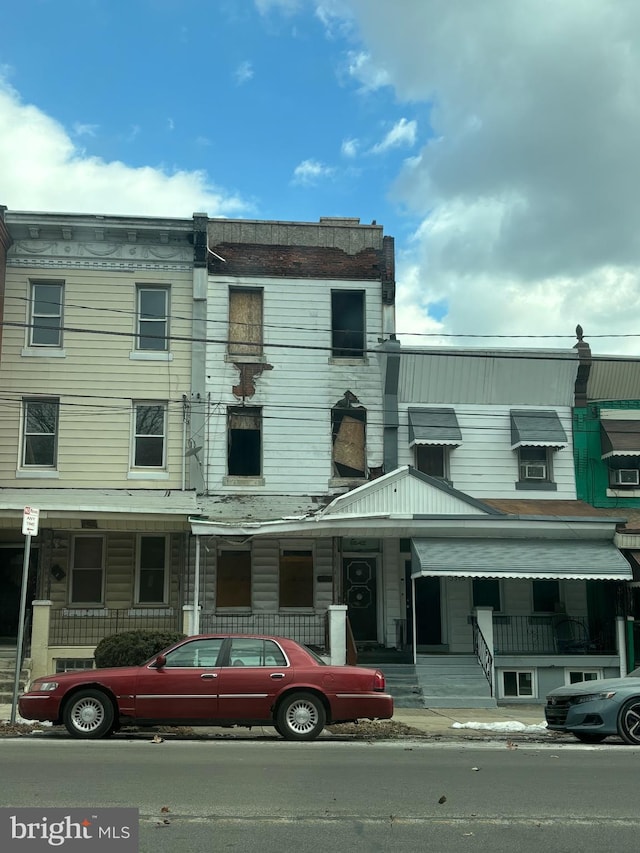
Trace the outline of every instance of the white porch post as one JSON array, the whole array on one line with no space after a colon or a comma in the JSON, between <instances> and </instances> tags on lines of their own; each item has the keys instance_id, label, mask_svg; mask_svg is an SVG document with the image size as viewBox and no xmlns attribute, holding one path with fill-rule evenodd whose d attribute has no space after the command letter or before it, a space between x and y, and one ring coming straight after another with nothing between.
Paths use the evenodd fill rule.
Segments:
<instances>
[{"instance_id":1,"label":"white porch post","mask_svg":"<svg viewBox=\"0 0 640 853\"><path fill-rule=\"evenodd\" d=\"M48 600L33 600L32 605L31 652L31 679L45 675L50 672L49 655L49 639L50 615L52 602Z\"/></svg>"},{"instance_id":2,"label":"white porch post","mask_svg":"<svg viewBox=\"0 0 640 853\"><path fill-rule=\"evenodd\" d=\"M190 634L195 635L199 633L200 617L200 536L196 534L195 565L192 622Z\"/></svg>"},{"instance_id":3,"label":"white porch post","mask_svg":"<svg viewBox=\"0 0 640 853\"><path fill-rule=\"evenodd\" d=\"M620 661L620 676L623 677L627 675L628 671L628 665L626 647L626 618L619 616L616 619L617 643Z\"/></svg>"},{"instance_id":4,"label":"white porch post","mask_svg":"<svg viewBox=\"0 0 640 853\"><path fill-rule=\"evenodd\" d=\"M183 614L182 623L182 633L188 636L191 634L191 629L193 622L193 605L187 604L182 607Z\"/></svg>"},{"instance_id":5,"label":"white porch post","mask_svg":"<svg viewBox=\"0 0 640 853\"><path fill-rule=\"evenodd\" d=\"M415 578L412 577L411 589L412 591L412 599L411 603L412 611L412 635L413 657L413 661L414 667L417 663L417 632L416 611Z\"/></svg>"},{"instance_id":6,"label":"white porch post","mask_svg":"<svg viewBox=\"0 0 640 853\"><path fill-rule=\"evenodd\" d=\"M331 665L344 665L346 662L346 646L347 640L346 623L347 605L341 605L333 604L328 607L329 619L329 629L330 661Z\"/></svg>"}]
</instances>

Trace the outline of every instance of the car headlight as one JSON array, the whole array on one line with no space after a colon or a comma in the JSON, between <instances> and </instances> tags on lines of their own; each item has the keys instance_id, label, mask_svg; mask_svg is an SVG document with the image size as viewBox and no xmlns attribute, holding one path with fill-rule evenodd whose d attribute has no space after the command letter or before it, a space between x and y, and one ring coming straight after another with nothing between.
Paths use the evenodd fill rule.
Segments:
<instances>
[{"instance_id":1,"label":"car headlight","mask_svg":"<svg viewBox=\"0 0 640 853\"><path fill-rule=\"evenodd\" d=\"M574 697L573 704L581 704L587 702L599 700L607 700L613 698L615 695L615 691L604 691L606 692L596 693L579 696Z\"/></svg>"},{"instance_id":2,"label":"car headlight","mask_svg":"<svg viewBox=\"0 0 640 853\"><path fill-rule=\"evenodd\" d=\"M52 681L42 681L44 682L39 682L34 685L34 689L37 691L51 691L55 690L58 686L58 682Z\"/></svg>"}]
</instances>

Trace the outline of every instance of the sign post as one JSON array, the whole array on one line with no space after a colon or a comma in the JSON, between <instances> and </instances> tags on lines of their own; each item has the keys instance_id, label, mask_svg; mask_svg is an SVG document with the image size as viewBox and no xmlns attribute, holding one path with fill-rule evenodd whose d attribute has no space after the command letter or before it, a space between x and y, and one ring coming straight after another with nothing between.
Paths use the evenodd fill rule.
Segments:
<instances>
[{"instance_id":1,"label":"sign post","mask_svg":"<svg viewBox=\"0 0 640 853\"><path fill-rule=\"evenodd\" d=\"M39 518L39 509L25 506L23 516L22 532L25 537L25 541L21 593L15 669L14 686L10 720L11 724L15 723L20 677L22 667L26 605L31 545L31 537L38 534Z\"/></svg>"}]
</instances>

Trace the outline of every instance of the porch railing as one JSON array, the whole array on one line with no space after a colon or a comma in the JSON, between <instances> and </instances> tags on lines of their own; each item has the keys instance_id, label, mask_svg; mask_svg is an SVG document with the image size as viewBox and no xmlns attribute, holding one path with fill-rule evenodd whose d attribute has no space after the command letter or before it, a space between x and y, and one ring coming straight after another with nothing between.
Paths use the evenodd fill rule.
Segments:
<instances>
[{"instance_id":1,"label":"porch railing","mask_svg":"<svg viewBox=\"0 0 640 853\"><path fill-rule=\"evenodd\" d=\"M494 654L617 654L615 618L599 620L590 625L588 619L564 614L560 616L550 615L516 615L494 614L493 619L494 643Z\"/></svg>"},{"instance_id":2,"label":"porch railing","mask_svg":"<svg viewBox=\"0 0 640 853\"><path fill-rule=\"evenodd\" d=\"M209 633L221 632L230 633L261 633L288 637L297 641L321 650L326 650L326 617L325 613L317 614L301 614L255 613L243 615L233 614L220 614L203 612L200 616L200 633Z\"/></svg>"},{"instance_id":3,"label":"porch railing","mask_svg":"<svg viewBox=\"0 0 640 853\"><path fill-rule=\"evenodd\" d=\"M172 610L157 612L138 609L69 609L51 610L50 617L49 644L55 646L90 646L95 645L106 636L138 629L173 632L182 630L181 612Z\"/></svg>"},{"instance_id":4,"label":"porch railing","mask_svg":"<svg viewBox=\"0 0 640 853\"><path fill-rule=\"evenodd\" d=\"M477 657L489 685L490 691L490 695L494 696L493 687L493 657L488 647L484 636L481 631L476 617L472 617L471 620L473 632L473 649L474 653Z\"/></svg>"}]
</instances>

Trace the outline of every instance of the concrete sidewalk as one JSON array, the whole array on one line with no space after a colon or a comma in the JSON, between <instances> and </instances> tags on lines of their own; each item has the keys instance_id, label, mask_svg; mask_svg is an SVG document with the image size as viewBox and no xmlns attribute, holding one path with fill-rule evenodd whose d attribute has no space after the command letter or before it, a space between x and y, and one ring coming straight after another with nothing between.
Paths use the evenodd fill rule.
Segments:
<instances>
[{"instance_id":1,"label":"concrete sidewalk","mask_svg":"<svg viewBox=\"0 0 640 853\"><path fill-rule=\"evenodd\" d=\"M364 721L360 724L363 732L380 727L380 735L384 736L385 723L396 723L414 730L424 737L431 737L440 739L471 738L475 737L505 739L538 738L547 739L553 735L546 731L543 707L539 705L512 705L488 709L396 709L393 720L374 723ZM271 727L255 727L251 729L244 727L229 728L215 727L193 728L194 736L238 737L243 738L260 736L279 737ZM10 720L11 705L0 705L0 735L4 724ZM16 715L16 723L26 722ZM358 736L358 727L354 727L354 734ZM403 733L390 735L406 737Z\"/></svg>"}]
</instances>

